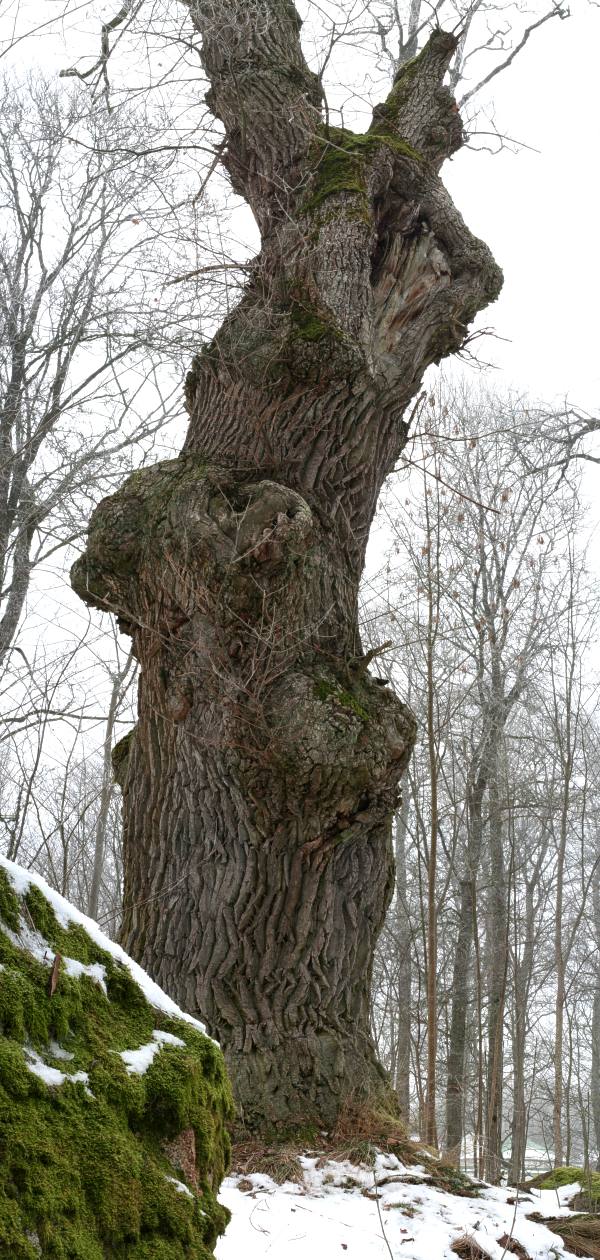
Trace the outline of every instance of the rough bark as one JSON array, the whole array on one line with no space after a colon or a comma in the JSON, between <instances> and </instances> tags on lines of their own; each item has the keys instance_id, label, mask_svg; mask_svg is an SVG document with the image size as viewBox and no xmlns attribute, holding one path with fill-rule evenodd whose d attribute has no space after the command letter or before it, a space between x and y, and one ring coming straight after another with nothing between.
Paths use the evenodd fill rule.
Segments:
<instances>
[{"instance_id":1,"label":"rough bark","mask_svg":"<svg viewBox=\"0 0 600 1260\"><path fill-rule=\"evenodd\" d=\"M95 511L86 554L74 567L73 584L84 600L117 613L141 663L139 724L118 762L124 792L126 897L124 938L130 951L190 1010L198 1010L223 1045L244 1120L250 1128L311 1123L330 1127L349 1094L381 1099L389 1088L375 1057L367 1021L372 952L393 888L391 821L416 727L408 708L368 673L358 633L357 594L368 534L380 487L406 440L404 413L428 365L458 347L475 312L498 294L501 276L485 246L471 236L438 180L438 167L461 142L460 119L442 79L456 39L437 31L420 57L403 69L365 136L326 129L321 120L320 87L301 56L297 11L285 0L202 0L191 7L211 85L209 103L226 128L226 164L234 187L251 205L262 233L262 248L241 303L193 364L185 386L191 425L181 458L137 474Z\"/></svg>"}]
</instances>

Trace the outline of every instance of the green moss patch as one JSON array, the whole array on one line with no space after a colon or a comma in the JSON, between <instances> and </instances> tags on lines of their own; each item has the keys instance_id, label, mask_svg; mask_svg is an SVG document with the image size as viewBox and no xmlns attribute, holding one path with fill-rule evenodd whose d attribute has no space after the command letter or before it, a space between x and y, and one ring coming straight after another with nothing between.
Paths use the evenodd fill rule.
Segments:
<instances>
[{"instance_id":1,"label":"green moss patch","mask_svg":"<svg viewBox=\"0 0 600 1260\"><path fill-rule=\"evenodd\" d=\"M422 161L420 155L405 141L393 133L386 117L382 117L368 133L358 133L331 127L316 140L315 169L309 194L301 209L306 213L313 213L331 196L341 192L357 194L360 199L359 208L368 212L366 175L368 166L379 146L384 145L400 156Z\"/></svg>"},{"instance_id":2,"label":"green moss patch","mask_svg":"<svg viewBox=\"0 0 600 1260\"><path fill-rule=\"evenodd\" d=\"M600 1209L600 1172L592 1170L586 1170L577 1166L562 1166L538 1175L526 1183L527 1188L553 1190L579 1183L581 1189L570 1202L570 1206L578 1211L586 1211L597 1213Z\"/></svg>"},{"instance_id":3,"label":"green moss patch","mask_svg":"<svg viewBox=\"0 0 600 1260\"><path fill-rule=\"evenodd\" d=\"M528 1188L533 1188L554 1190L577 1182L584 1183L591 1177L596 1180L600 1190L600 1174L594 1173L585 1173L580 1167L572 1166L562 1166L537 1175L526 1183Z\"/></svg>"},{"instance_id":4,"label":"green moss patch","mask_svg":"<svg viewBox=\"0 0 600 1260\"><path fill-rule=\"evenodd\" d=\"M318 342L330 337L339 338L339 333L332 324L322 317L307 304L295 300L290 307L290 317L294 333L304 341L313 342Z\"/></svg>"},{"instance_id":5,"label":"green moss patch","mask_svg":"<svg viewBox=\"0 0 600 1260\"><path fill-rule=\"evenodd\" d=\"M349 691L321 677L315 684L315 690L319 699L324 702L332 698L339 704L351 711L364 722L369 722L369 713L363 704Z\"/></svg>"},{"instance_id":6,"label":"green moss patch","mask_svg":"<svg viewBox=\"0 0 600 1260\"><path fill-rule=\"evenodd\" d=\"M0 1253L0 1257L23 1260L208 1260L228 1217L215 1195L229 1160L228 1120L232 1113L231 1094L219 1048L194 1025L168 1015L152 1006L126 966L90 938L80 924L62 925L39 886L17 895L0 865ZM120 1053L151 1045L154 1053L145 1071L130 1071ZM50 985L51 965L57 952L62 955L55 987ZM178 1039L162 1042L156 1032Z\"/></svg>"}]
</instances>

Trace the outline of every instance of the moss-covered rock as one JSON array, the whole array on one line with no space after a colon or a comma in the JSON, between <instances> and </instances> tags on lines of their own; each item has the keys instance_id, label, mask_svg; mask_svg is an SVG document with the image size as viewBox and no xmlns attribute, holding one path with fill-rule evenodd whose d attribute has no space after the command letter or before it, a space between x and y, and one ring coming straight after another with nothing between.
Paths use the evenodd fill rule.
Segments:
<instances>
[{"instance_id":1,"label":"moss-covered rock","mask_svg":"<svg viewBox=\"0 0 600 1260\"><path fill-rule=\"evenodd\" d=\"M228 1218L215 1196L229 1159L228 1121L232 1113L231 1095L220 1050L196 1021L183 1014L97 927L49 890L44 882L0 858L0 1260L165 1260L208 1260Z\"/></svg>"},{"instance_id":2,"label":"moss-covered rock","mask_svg":"<svg viewBox=\"0 0 600 1260\"><path fill-rule=\"evenodd\" d=\"M560 1166L537 1175L526 1183L528 1188L548 1189L552 1190L576 1183L581 1182L585 1175L583 1171L580 1167L570 1166Z\"/></svg>"},{"instance_id":3,"label":"moss-covered rock","mask_svg":"<svg viewBox=\"0 0 600 1260\"><path fill-rule=\"evenodd\" d=\"M575 1166L561 1166L537 1175L526 1183L527 1188L534 1188L548 1190L554 1190L567 1186L579 1184L581 1189L570 1202L570 1206L578 1211L588 1211L597 1213L600 1208L600 1172Z\"/></svg>"}]
</instances>

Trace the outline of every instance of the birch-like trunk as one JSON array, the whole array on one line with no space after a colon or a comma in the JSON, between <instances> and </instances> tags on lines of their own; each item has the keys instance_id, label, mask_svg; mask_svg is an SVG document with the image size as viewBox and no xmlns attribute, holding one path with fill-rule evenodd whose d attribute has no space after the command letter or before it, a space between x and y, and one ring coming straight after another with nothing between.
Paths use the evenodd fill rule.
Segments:
<instances>
[{"instance_id":1,"label":"birch-like trunk","mask_svg":"<svg viewBox=\"0 0 600 1260\"><path fill-rule=\"evenodd\" d=\"M203 42L203 63L212 85L207 101L226 129L225 163L235 190L249 202L261 231L262 247L240 304L194 361L185 386L191 423L181 457L135 475L93 514L86 555L75 565L73 584L84 600L118 615L140 662L139 722L119 761L125 811L125 945L186 1009L199 1012L224 1048L243 1118L253 1129L311 1123L330 1128L348 1097L382 1101L390 1090L374 1054L367 1016L372 955L393 887L391 820L416 731L409 708L369 674L358 631L357 597L368 534L379 491L407 439L406 410L428 366L459 347L471 319L499 292L501 276L486 247L470 234L437 177L442 161L461 145L462 130L454 99L442 84L457 38L436 30L421 55L402 69L364 136L329 128L323 123L321 86L302 58L297 10L286 0L195 0L189 11Z\"/></svg>"}]
</instances>

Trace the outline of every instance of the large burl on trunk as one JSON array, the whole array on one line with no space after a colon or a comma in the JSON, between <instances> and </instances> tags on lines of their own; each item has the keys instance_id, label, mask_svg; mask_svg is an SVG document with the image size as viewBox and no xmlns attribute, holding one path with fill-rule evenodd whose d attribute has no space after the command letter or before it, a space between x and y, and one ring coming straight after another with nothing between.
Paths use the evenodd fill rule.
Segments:
<instances>
[{"instance_id":1,"label":"large burl on trunk","mask_svg":"<svg viewBox=\"0 0 600 1260\"><path fill-rule=\"evenodd\" d=\"M302 57L297 12L288 0L197 0L189 9L203 40L203 62L212 86L208 101L227 133L225 161L234 188L249 202L261 230L262 248L241 301L193 364L186 385L191 426L180 458L133 475L92 517L87 552L73 568L74 587L87 602L115 613L133 640L141 666L138 726L115 758L124 796L126 888L123 939L127 948L181 1004L200 1013L224 1048L244 1122L252 1129L312 1124L330 1128L348 1096L385 1100L389 1087L373 1052L367 1008L373 949L393 888L390 820L415 735L413 714L368 670L359 639L356 597L378 490L407 440L406 410L428 365L459 347L474 314L498 294L501 276L486 247L470 234L438 179L439 166L462 142L461 122L443 77L455 47L455 37L436 30L420 56L404 67L365 135L325 127L319 84Z\"/></svg>"}]
</instances>

